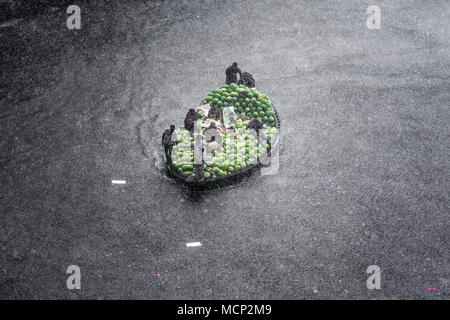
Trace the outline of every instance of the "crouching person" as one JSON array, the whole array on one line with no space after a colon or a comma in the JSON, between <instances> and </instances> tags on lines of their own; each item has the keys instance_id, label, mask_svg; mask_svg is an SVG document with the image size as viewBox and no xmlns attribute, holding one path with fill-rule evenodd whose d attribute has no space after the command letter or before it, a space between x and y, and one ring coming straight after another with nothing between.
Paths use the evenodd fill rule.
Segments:
<instances>
[{"instance_id":1,"label":"crouching person","mask_svg":"<svg viewBox=\"0 0 450 320\"><path fill-rule=\"evenodd\" d=\"M247 72L243 72L243 76L242 77L238 82L238 84L242 84L250 88L254 88L255 86L255 80L251 74Z\"/></svg>"}]
</instances>

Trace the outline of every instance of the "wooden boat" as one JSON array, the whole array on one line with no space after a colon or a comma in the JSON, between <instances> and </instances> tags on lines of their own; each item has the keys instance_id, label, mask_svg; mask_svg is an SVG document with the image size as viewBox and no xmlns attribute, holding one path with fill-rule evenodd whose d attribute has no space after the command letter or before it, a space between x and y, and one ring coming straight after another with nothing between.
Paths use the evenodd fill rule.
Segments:
<instances>
[{"instance_id":1,"label":"wooden boat","mask_svg":"<svg viewBox=\"0 0 450 320\"><path fill-rule=\"evenodd\" d=\"M168 176L181 183L187 186L191 190L203 190L226 187L234 183L239 182L246 178L259 169L263 166L258 159L257 163L252 165L247 166L239 170L236 170L230 173L225 176L218 176L214 178L197 178L197 176L193 178L188 178L180 173L171 165L166 161L166 168ZM275 114L274 118L275 118L274 126L279 132L281 124L280 118L276 108L272 105ZM279 138L274 145L271 145L268 154L270 157L270 151L274 148L279 148Z\"/></svg>"}]
</instances>

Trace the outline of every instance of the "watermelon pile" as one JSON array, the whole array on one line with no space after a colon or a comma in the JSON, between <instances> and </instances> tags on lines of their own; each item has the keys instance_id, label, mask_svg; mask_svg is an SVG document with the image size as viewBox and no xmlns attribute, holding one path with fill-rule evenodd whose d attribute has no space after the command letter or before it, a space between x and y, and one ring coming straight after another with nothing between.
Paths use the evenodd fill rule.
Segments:
<instances>
[{"instance_id":1,"label":"watermelon pile","mask_svg":"<svg viewBox=\"0 0 450 320\"><path fill-rule=\"evenodd\" d=\"M270 148L270 144L277 132L275 125L275 113L271 103L267 96L258 92L255 88L251 88L241 85L232 84L212 90L203 101L203 104L218 105L222 112L224 107L233 106L237 115L245 114L251 119L256 117L263 122L263 130L267 138L266 141L259 141L254 135L250 134L246 131L246 127L250 120L238 119L235 124L237 135L233 136L226 134L221 134L223 147L211 152L203 167L203 178L206 180L226 176L245 169L255 164L262 153L266 153ZM188 180L195 179L194 166L194 139L200 139L206 140L203 135L204 129L191 135L183 126L179 126L176 130L176 135L179 143L174 146L172 153L172 168ZM206 116L199 112L200 118L198 122L199 127L206 120ZM240 94L243 90L247 94Z\"/></svg>"},{"instance_id":2,"label":"watermelon pile","mask_svg":"<svg viewBox=\"0 0 450 320\"><path fill-rule=\"evenodd\" d=\"M264 123L270 126L274 126L275 118L275 114L270 99L264 94L262 94L254 88L249 88L243 85L237 85L233 83L232 84L224 86L211 91L203 101L203 104L216 104L223 112L223 108L229 106L234 106L234 110L239 116L242 112L251 119L257 118Z\"/></svg>"}]
</instances>

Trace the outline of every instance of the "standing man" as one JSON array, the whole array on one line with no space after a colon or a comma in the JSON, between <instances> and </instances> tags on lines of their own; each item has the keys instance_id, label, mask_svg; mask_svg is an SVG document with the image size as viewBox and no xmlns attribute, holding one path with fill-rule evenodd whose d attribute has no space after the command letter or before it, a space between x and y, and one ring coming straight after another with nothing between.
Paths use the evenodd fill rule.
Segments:
<instances>
[{"instance_id":1,"label":"standing man","mask_svg":"<svg viewBox=\"0 0 450 320\"><path fill-rule=\"evenodd\" d=\"M238 66L237 62L233 62L232 66L229 66L226 70L226 84L228 85L232 83L237 83L237 74L238 72L241 80L242 78L242 73Z\"/></svg>"},{"instance_id":2,"label":"standing man","mask_svg":"<svg viewBox=\"0 0 450 320\"><path fill-rule=\"evenodd\" d=\"M173 145L178 144L178 141L172 141L172 135L175 130L175 125L170 125L170 129L166 129L163 134L162 139L162 145L164 148L166 160L169 163L173 162L172 161L171 157Z\"/></svg>"}]
</instances>

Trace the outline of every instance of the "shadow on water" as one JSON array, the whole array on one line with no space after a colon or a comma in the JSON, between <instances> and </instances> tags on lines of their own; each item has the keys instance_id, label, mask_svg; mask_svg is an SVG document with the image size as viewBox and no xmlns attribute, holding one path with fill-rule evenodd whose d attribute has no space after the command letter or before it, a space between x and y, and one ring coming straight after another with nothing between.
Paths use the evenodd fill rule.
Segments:
<instances>
[{"instance_id":1,"label":"shadow on water","mask_svg":"<svg viewBox=\"0 0 450 320\"><path fill-rule=\"evenodd\" d=\"M187 194L187 200L192 203L195 204L199 204L202 200L202 194L200 191L196 190L191 190L185 194Z\"/></svg>"}]
</instances>

